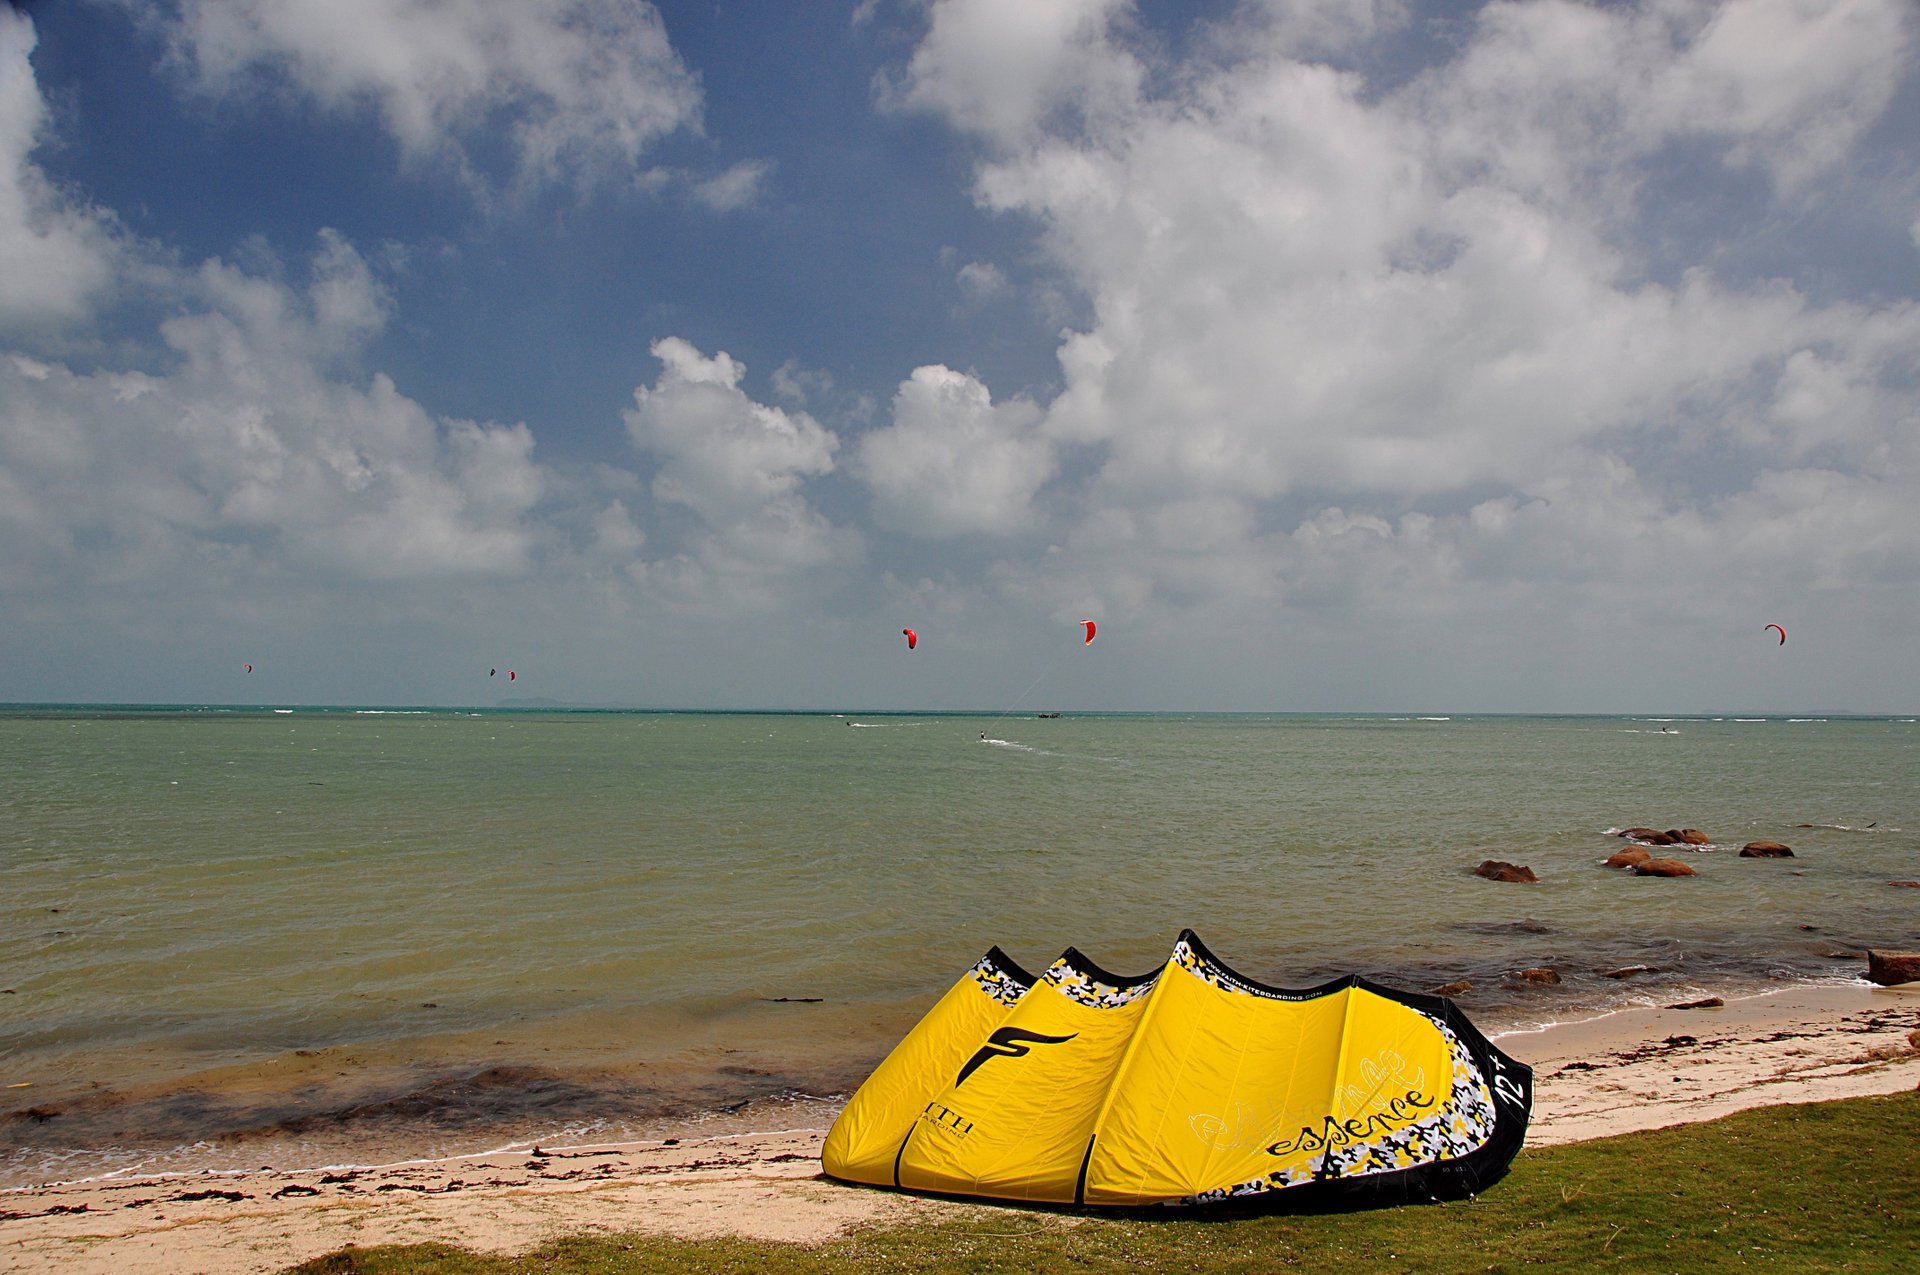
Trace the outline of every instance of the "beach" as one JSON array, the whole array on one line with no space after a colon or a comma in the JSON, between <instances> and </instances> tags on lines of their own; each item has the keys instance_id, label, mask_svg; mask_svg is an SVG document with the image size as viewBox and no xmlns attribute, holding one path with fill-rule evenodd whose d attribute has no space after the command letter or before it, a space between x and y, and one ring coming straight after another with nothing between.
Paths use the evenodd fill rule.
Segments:
<instances>
[{"instance_id":1,"label":"beach","mask_svg":"<svg viewBox=\"0 0 1920 1275\"><path fill-rule=\"evenodd\" d=\"M0 1194L0 1257L11 1271L141 1275L192 1269L217 1275L272 1272L345 1246L437 1241L495 1253L516 1253L570 1232L652 1232L687 1238L727 1235L798 1244L820 1244L852 1229L987 1213L987 1207L844 1185L820 1176L821 1127L597 1146L526 1146L485 1154L391 1164L120 1177L20 1188ZM1785 988L1704 1008L1638 1007L1537 1029L1497 1033L1496 1044L1535 1069L1535 1097L1527 1145L1541 1147L1714 1118L1764 1104L1815 1102L1908 1090L1920 1085L1920 984L1884 989L1862 982ZM1046 1216L1065 1226L1081 1215L1050 1211Z\"/></svg>"}]
</instances>

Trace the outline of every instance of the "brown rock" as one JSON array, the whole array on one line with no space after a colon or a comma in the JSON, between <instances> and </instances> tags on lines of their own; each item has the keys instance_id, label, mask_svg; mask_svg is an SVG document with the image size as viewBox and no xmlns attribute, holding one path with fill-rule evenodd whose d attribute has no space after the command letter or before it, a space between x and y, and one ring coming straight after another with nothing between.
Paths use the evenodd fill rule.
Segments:
<instances>
[{"instance_id":1,"label":"brown rock","mask_svg":"<svg viewBox=\"0 0 1920 1275\"><path fill-rule=\"evenodd\" d=\"M1548 967L1535 967L1518 971L1516 976L1523 981L1537 984L1556 985L1562 980L1556 971Z\"/></svg>"},{"instance_id":2,"label":"brown rock","mask_svg":"<svg viewBox=\"0 0 1920 1275\"><path fill-rule=\"evenodd\" d=\"M1666 835L1659 830L1645 827L1630 827L1618 833L1620 837L1644 841L1651 837L1662 837Z\"/></svg>"},{"instance_id":3,"label":"brown rock","mask_svg":"<svg viewBox=\"0 0 1920 1275\"><path fill-rule=\"evenodd\" d=\"M1758 840L1744 844L1739 857L1774 858L1795 857L1792 849L1781 842L1769 840Z\"/></svg>"},{"instance_id":4,"label":"brown rock","mask_svg":"<svg viewBox=\"0 0 1920 1275\"><path fill-rule=\"evenodd\" d=\"M1678 840L1669 833L1660 831L1652 831L1644 835L1633 838L1643 844L1655 846L1666 846L1676 844Z\"/></svg>"},{"instance_id":5,"label":"brown rock","mask_svg":"<svg viewBox=\"0 0 1920 1275\"><path fill-rule=\"evenodd\" d=\"M1475 875L1495 881L1528 883L1538 881L1538 877L1530 867L1492 859L1487 859L1474 870Z\"/></svg>"},{"instance_id":6,"label":"brown rock","mask_svg":"<svg viewBox=\"0 0 1920 1275\"><path fill-rule=\"evenodd\" d=\"M1920 952L1892 952L1868 950L1868 980L1883 986L1892 986L1920 980Z\"/></svg>"},{"instance_id":7,"label":"brown rock","mask_svg":"<svg viewBox=\"0 0 1920 1275\"><path fill-rule=\"evenodd\" d=\"M1920 1051L1920 1029L1916 1029L1910 1032L1907 1039L1910 1046L1917 1051Z\"/></svg>"},{"instance_id":8,"label":"brown rock","mask_svg":"<svg viewBox=\"0 0 1920 1275\"><path fill-rule=\"evenodd\" d=\"M1693 828L1667 829L1667 836L1673 838L1674 842L1695 846L1711 844L1711 839L1702 831Z\"/></svg>"},{"instance_id":9,"label":"brown rock","mask_svg":"<svg viewBox=\"0 0 1920 1275\"><path fill-rule=\"evenodd\" d=\"M1609 868L1633 867L1654 857L1645 848L1634 846L1616 853L1605 860L1603 865Z\"/></svg>"},{"instance_id":10,"label":"brown rock","mask_svg":"<svg viewBox=\"0 0 1920 1275\"><path fill-rule=\"evenodd\" d=\"M1602 976L1612 979L1625 979L1641 974L1648 974L1662 972L1656 968L1641 964L1638 964L1604 972Z\"/></svg>"},{"instance_id":11,"label":"brown rock","mask_svg":"<svg viewBox=\"0 0 1920 1275\"><path fill-rule=\"evenodd\" d=\"M1908 880L1898 880L1887 883L1893 887L1913 888L1920 889L1920 881Z\"/></svg>"},{"instance_id":12,"label":"brown rock","mask_svg":"<svg viewBox=\"0 0 1920 1275\"><path fill-rule=\"evenodd\" d=\"M1429 994L1437 996L1450 997L1461 995L1473 989L1473 983L1469 980L1459 980L1431 989Z\"/></svg>"},{"instance_id":13,"label":"brown rock","mask_svg":"<svg viewBox=\"0 0 1920 1275\"><path fill-rule=\"evenodd\" d=\"M1678 877L1698 875L1693 867L1675 859L1659 858L1649 858L1643 862L1636 864L1633 869L1636 875L1645 875L1665 877Z\"/></svg>"},{"instance_id":14,"label":"brown rock","mask_svg":"<svg viewBox=\"0 0 1920 1275\"><path fill-rule=\"evenodd\" d=\"M1712 996L1697 1000L1670 1005L1666 1008L1683 1010L1720 1008L1724 1006L1723 998L1716 996Z\"/></svg>"}]
</instances>

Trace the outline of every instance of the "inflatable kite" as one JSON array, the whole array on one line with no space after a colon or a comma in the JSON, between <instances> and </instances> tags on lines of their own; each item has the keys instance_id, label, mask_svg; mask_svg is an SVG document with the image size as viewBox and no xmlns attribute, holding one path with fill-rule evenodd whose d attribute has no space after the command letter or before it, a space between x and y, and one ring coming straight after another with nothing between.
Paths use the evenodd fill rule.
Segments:
<instances>
[{"instance_id":1,"label":"inflatable kite","mask_svg":"<svg viewBox=\"0 0 1920 1275\"><path fill-rule=\"evenodd\" d=\"M1465 1197L1500 1179L1523 1142L1530 1107L1531 1070L1494 1048L1448 999L1398 992L1354 975L1299 992L1266 986L1232 971L1186 930L1163 968L1140 979L1116 978L1071 948L1036 980L995 947L946 993L857 1090L828 1133L821 1158L826 1174L844 1181L946 1194L1091 1206L1217 1203L1232 1200L1364 1204Z\"/></svg>"}]
</instances>

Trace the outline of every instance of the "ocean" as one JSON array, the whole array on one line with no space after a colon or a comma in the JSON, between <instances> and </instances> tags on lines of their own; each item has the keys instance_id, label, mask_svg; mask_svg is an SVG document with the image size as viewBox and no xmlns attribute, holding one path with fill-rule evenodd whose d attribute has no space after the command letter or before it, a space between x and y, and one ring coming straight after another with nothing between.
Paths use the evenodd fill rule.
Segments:
<instances>
[{"instance_id":1,"label":"ocean","mask_svg":"<svg viewBox=\"0 0 1920 1275\"><path fill-rule=\"evenodd\" d=\"M371 1163L523 1145L825 1126L844 1097L939 995L993 944L1036 973L1068 945L1123 975L1155 969L1185 926L1249 977L1295 987L1354 972L1413 991L1470 981L1454 999L1490 1033L1592 1015L1611 1007L1863 976L1865 948L1920 948L1920 891L1888 884L1920 877L1920 722L1901 718L859 714L13 706L0 709L0 1187L126 1172ZM1699 870L1691 879L1640 878L1600 866L1632 825L1701 828L1713 845L1674 852ZM1487 857L1532 866L1537 884L1495 883L1472 874ZM1765 837L1793 846L1793 859L1740 858L1741 844ZM1558 985L1518 978L1532 967L1554 968Z\"/></svg>"}]
</instances>

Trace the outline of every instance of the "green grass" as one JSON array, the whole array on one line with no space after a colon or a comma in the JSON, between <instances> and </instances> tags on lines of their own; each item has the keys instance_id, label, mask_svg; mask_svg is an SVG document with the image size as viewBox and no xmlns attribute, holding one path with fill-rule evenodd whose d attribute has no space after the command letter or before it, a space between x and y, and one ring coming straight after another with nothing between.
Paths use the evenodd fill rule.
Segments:
<instances>
[{"instance_id":1,"label":"green grass","mask_svg":"<svg viewBox=\"0 0 1920 1275\"><path fill-rule=\"evenodd\" d=\"M1146 1216L996 1209L962 1223L867 1231L815 1248L736 1240L683 1242L644 1236L570 1238L509 1259L434 1245L350 1249L301 1265L288 1275L634 1275L641 1272L751 1272L757 1275L851 1271L951 1273L1034 1271L1325 1272L1920 1271L1920 1091L1885 1097L1759 1109L1711 1122L1520 1154L1509 1175L1477 1200L1345 1214L1210 1217L1200 1212Z\"/></svg>"}]
</instances>

